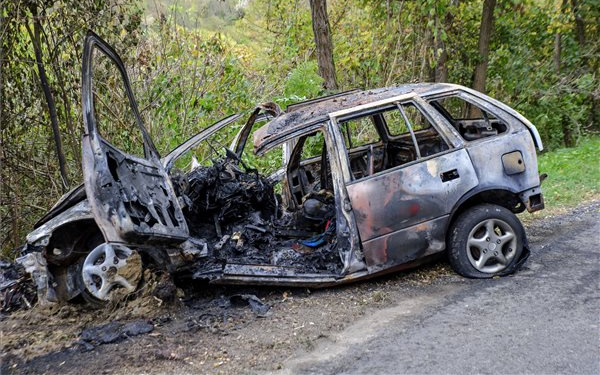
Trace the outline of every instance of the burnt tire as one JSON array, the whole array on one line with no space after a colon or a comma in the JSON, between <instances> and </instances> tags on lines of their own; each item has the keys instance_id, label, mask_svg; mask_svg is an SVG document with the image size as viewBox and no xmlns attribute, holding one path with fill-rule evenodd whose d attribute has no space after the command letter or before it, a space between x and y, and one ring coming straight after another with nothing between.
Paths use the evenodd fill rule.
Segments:
<instances>
[{"instance_id":1,"label":"burnt tire","mask_svg":"<svg viewBox=\"0 0 600 375\"><path fill-rule=\"evenodd\" d=\"M462 276L473 278L489 278L514 272L519 265L526 239L524 229L518 218L509 210L501 206L490 204L482 204L473 207L464 212L452 223L448 237L448 259L453 269Z\"/></svg>"}]
</instances>

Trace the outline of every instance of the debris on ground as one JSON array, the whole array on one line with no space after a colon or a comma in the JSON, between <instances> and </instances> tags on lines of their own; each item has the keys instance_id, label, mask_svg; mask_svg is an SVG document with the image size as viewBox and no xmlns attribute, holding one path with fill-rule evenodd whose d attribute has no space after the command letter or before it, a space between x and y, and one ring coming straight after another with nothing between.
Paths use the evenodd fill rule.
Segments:
<instances>
[{"instance_id":1,"label":"debris on ground","mask_svg":"<svg viewBox=\"0 0 600 375\"><path fill-rule=\"evenodd\" d=\"M119 342L131 337L152 332L154 329L154 325L144 320L135 321L126 323L114 322L109 323L96 327L84 329L81 333L79 343L82 351L89 351L100 345Z\"/></svg>"},{"instance_id":2,"label":"debris on ground","mask_svg":"<svg viewBox=\"0 0 600 375\"><path fill-rule=\"evenodd\" d=\"M160 276L154 285L153 284L152 296L159 299L161 303L171 304L175 302L177 298L177 288L174 283L169 273L165 272L160 275Z\"/></svg>"},{"instance_id":3,"label":"debris on ground","mask_svg":"<svg viewBox=\"0 0 600 375\"><path fill-rule=\"evenodd\" d=\"M213 298L207 301L206 300L192 299L185 303L188 307L215 315L223 315L222 313L233 308L238 308L248 306L256 316L264 317L269 315L270 305L266 303L254 294L234 294L229 296L222 295L217 298Z\"/></svg>"},{"instance_id":4,"label":"debris on ground","mask_svg":"<svg viewBox=\"0 0 600 375\"><path fill-rule=\"evenodd\" d=\"M24 267L17 263L9 263L4 261L0 261L0 312L5 313L24 308L30 309L36 303L37 297L37 293L36 288L28 273L26 273Z\"/></svg>"},{"instance_id":5,"label":"debris on ground","mask_svg":"<svg viewBox=\"0 0 600 375\"><path fill-rule=\"evenodd\" d=\"M259 317L265 317L269 315L270 306L266 304L260 299L256 295L248 294L238 294L230 296L229 298L232 305L235 306L248 305L255 314Z\"/></svg>"}]
</instances>

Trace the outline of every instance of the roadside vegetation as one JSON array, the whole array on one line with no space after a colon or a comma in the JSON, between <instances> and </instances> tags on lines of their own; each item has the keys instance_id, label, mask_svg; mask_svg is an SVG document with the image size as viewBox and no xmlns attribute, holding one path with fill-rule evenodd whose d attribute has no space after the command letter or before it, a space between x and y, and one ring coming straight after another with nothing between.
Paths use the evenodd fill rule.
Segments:
<instances>
[{"instance_id":1,"label":"roadside vegetation","mask_svg":"<svg viewBox=\"0 0 600 375\"><path fill-rule=\"evenodd\" d=\"M596 135L600 129L599 41L600 11L597 2L573 0L517 0L499 3L494 0L444 1L302 0L82 0L16 0L0 2L0 245L5 255L21 244L36 220L66 191L81 183L81 139L83 132L80 91L82 40L90 28L116 48L127 66L146 126L162 155L188 137L221 118L265 101L274 101L282 106L332 92L358 88L372 88L419 81L452 82L475 88L514 107L537 126L548 152L540 156L541 171L551 175L544 184L547 206L568 206L598 194L598 161L593 159L600 143ZM107 123L103 129L111 142L129 152L139 146L134 137L138 132L119 121ZM260 168L273 168L281 160L276 152L261 161L249 160ZM118 78L99 66L98 73L109 89L118 84ZM117 96L106 109L117 116L128 109ZM239 128L239 124L228 129L221 142L228 140Z\"/></svg>"},{"instance_id":2,"label":"roadside vegetation","mask_svg":"<svg viewBox=\"0 0 600 375\"><path fill-rule=\"evenodd\" d=\"M541 186L544 193L546 207L549 212L574 206L583 201L600 198L600 159L598 153L600 149L600 137L595 136L582 139L579 145L574 148L561 148L542 154L538 159L540 173L547 173L548 177Z\"/></svg>"}]
</instances>

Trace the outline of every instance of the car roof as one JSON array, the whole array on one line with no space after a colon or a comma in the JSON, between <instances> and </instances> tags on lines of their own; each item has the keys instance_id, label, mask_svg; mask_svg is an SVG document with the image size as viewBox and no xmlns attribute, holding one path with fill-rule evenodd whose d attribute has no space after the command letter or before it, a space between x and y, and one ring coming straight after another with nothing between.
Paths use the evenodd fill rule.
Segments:
<instances>
[{"instance_id":1,"label":"car roof","mask_svg":"<svg viewBox=\"0 0 600 375\"><path fill-rule=\"evenodd\" d=\"M277 117L257 130L254 135L254 146L256 154L261 154L267 151L292 135L299 135L317 128L322 123L329 120L329 114L335 112L413 92L418 95L424 96L461 88L459 85L438 83L421 83L417 84L411 84L367 90L354 90L290 105L283 114Z\"/></svg>"}]
</instances>

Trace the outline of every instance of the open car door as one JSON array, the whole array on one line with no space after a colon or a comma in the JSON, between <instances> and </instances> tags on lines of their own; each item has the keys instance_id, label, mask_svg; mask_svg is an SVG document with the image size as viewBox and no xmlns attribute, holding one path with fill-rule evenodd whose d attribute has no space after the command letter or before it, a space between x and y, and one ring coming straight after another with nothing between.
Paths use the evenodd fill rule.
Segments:
<instances>
[{"instance_id":1,"label":"open car door","mask_svg":"<svg viewBox=\"0 0 600 375\"><path fill-rule=\"evenodd\" d=\"M82 77L82 98L85 133L82 143L84 181L86 193L95 219L107 242L120 242L139 245L154 243L175 243L185 241L190 234L179 203L168 175L160 161L160 157L149 135L143 125L124 65L117 53L105 42L92 32L88 32L84 45ZM143 156L135 156L119 149L105 139L101 134L114 124L109 121L97 121L96 100L95 95L97 89L114 90L116 85L102 86L103 82L94 82L95 57L101 56L106 63L116 68L117 81L123 86L124 94L123 101L128 101L130 114L133 119L135 134L139 130L139 134L123 136L128 143L137 136L143 144ZM115 103L102 103L111 111Z\"/></svg>"}]
</instances>

